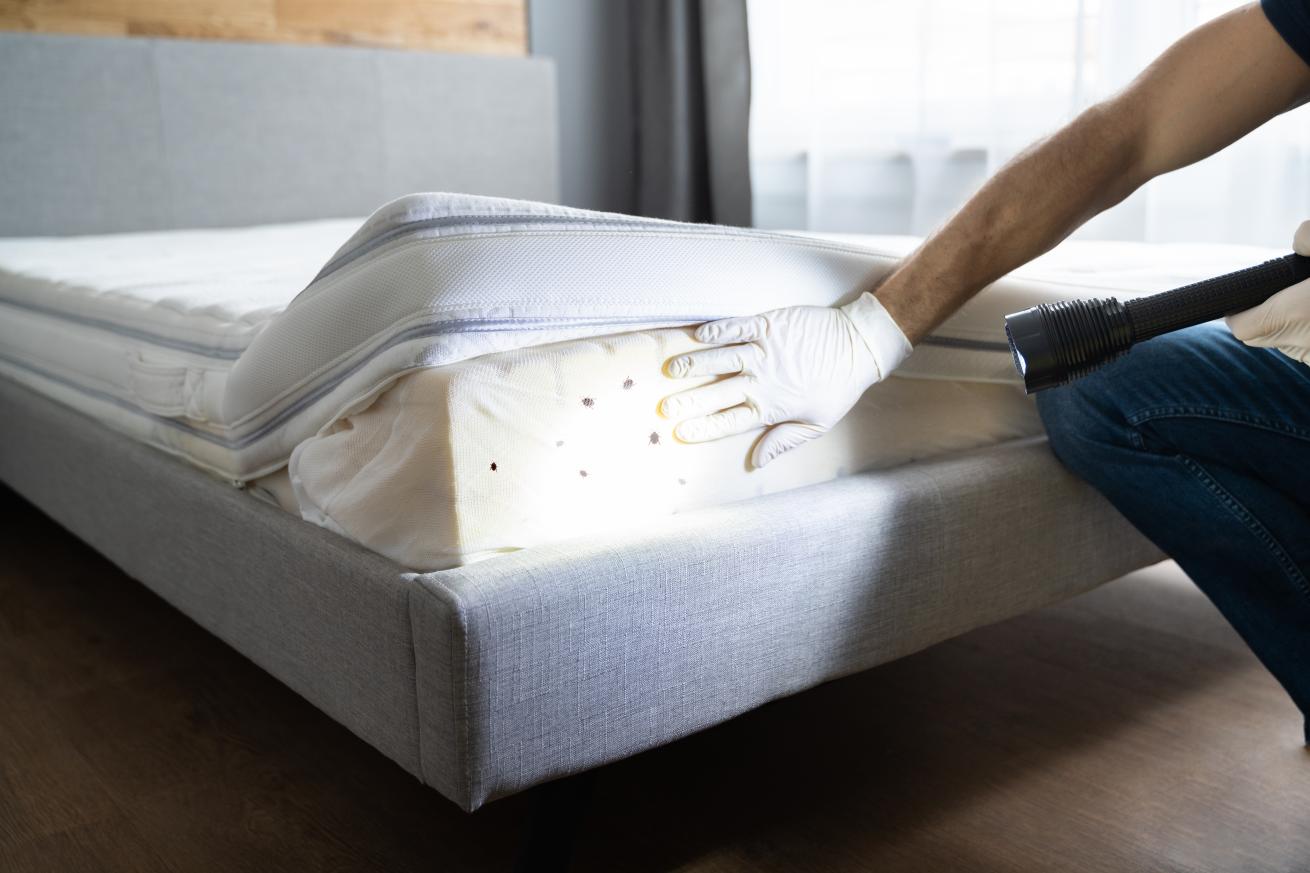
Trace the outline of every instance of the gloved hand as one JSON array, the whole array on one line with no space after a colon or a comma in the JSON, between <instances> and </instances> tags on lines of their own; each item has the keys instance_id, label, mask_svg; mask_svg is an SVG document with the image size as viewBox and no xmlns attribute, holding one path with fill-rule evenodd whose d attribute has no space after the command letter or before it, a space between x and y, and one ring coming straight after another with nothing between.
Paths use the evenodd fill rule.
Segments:
<instances>
[{"instance_id":1,"label":"gloved hand","mask_svg":"<svg viewBox=\"0 0 1310 873\"><path fill-rule=\"evenodd\" d=\"M752 316L729 318L700 325L694 335L699 342L721 345L672 358L666 368L673 377L720 375L730 377L664 398L659 411L668 418L681 420L673 435L686 442L710 441L764 426L771 427L754 448L750 461L758 469L780 455L828 431L843 417L870 386L887 376L911 352L911 344L877 298L866 291L856 300L837 308L809 306L789 307Z\"/></svg>"},{"instance_id":2,"label":"gloved hand","mask_svg":"<svg viewBox=\"0 0 1310 873\"><path fill-rule=\"evenodd\" d=\"M1306 280L1274 294L1261 305L1227 317L1225 321L1236 338L1249 346L1277 348L1286 355L1300 362L1310 364L1310 280ZM1310 257L1310 220L1301 224L1295 234L1293 246L1297 254Z\"/></svg>"}]
</instances>

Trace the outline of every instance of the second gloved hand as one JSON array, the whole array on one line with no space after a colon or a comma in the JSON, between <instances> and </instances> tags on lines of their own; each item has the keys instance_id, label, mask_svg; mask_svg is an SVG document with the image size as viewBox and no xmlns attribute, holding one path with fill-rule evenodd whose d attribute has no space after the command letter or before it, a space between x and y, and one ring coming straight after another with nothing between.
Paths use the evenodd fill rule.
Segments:
<instances>
[{"instance_id":1,"label":"second gloved hand","mask_svg":"<svg viewBox=\"0 0 1310 873\"><path fill-rule=\"evenodd\" d=\"M839 422L869 387L887 376L911 352L911 344L879 301L868 292L842 307L789 307L751 316L730 318L701 325L694 334L698 341L719 346L673 358L667 366L671 377L723 375L727 378L665 398L659 411L668 418L682 420L673 433L684 442L704 442L766 426L770 428L755 446L750 459L754 467L762 467L781 454L827 432Z\"/></svg>"},{"instance_id":2,"label":"second gloved hand","mask_svg":"<svg viewBox=\"0 0 1310 873\"><path fill-rule=\"evenodd\" d=\"M1276 293L1260 305L1227 317L1226 321L1233 335L1248 346L1276 348L1287 356L1310 365L1310 279ZM1310 220L1301 224L1294 237L1294 250L1299 255L1310 256Z\"/></svg>"}]
</instances>

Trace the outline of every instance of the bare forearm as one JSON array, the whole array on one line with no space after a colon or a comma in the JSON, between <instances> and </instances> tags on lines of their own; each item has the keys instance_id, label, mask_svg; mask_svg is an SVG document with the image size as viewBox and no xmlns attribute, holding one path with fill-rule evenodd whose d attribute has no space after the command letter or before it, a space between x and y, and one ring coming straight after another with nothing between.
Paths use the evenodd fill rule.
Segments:
<instances>
[{"instance_id":1,"label":"bare forearm","mask_svg":"<svg viewBox=\"0 0 1310 873\"><path fill-rule=\"evenodd\" d=\"M1051 137L1035 145L1004 167L945 225L901 265L877 291L876 295L912 342L917 343L978 290L1056 245L1090 217L1120 201L1137 187L1134 138L1117 123L1113 114L1097 107Z\"/></svg>"},{"instance_id":2,"label":"bare forearm","mask_svg":"<svg viewBox=\"0 0 1310 873\"><path fill-rule=\"evenodd\" d=\"M1274 116L1305 101L1310 92L1310 69L1278 36L1255 3L1214 20L1178 41L1121 94L1087 112L1007 165L878 288L876 295L912 342L918 342L978 290L1053 247L1095 214L1117 203L1149 179L1213 154Z\"/></svg>"}]
</instances>

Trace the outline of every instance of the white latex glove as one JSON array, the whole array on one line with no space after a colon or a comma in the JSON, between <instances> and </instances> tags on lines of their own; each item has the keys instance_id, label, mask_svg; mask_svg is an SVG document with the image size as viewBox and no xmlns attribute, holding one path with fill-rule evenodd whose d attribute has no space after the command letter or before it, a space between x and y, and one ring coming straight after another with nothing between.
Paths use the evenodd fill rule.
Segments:
<instances>
[{"instance_id":1,"label":"white latex glove","mask_svg":"<svg viewBox=\"0 0 1310 873\"><path fill-rule=\"evenodd\" d=\"M673 435L686 442L710 441L765 426L770 428L755 446L750 460L755 468L763 467L779 455L827 432L843 417L870 386L887 376L911 352L911 344L875 296L865 291L857 300L836 308L811 306L789 307L751 316L724 319L699 326L694 335L699 342L723 345L675 357L667 365L671 377L721 375L729 378L666 397L659 409L667 418L681 420Z\"/></svg>"},{"instance_id":2,"label":"white latex glove","mask_svg":"<svg viewBox=\"0 0 1310 873\"><path fill-rule=\"evenodd\" d=\"M1259 306L1228 316L1225 320L1234 337L1249 346L1276 348L1292 359L1310 364L1310 280L1306 280L1274 294ZM1305 256L1310 256L1310 220L1301 224L1295 234L1293 246L1296 253Z\"/></svg>"}]
</instances>

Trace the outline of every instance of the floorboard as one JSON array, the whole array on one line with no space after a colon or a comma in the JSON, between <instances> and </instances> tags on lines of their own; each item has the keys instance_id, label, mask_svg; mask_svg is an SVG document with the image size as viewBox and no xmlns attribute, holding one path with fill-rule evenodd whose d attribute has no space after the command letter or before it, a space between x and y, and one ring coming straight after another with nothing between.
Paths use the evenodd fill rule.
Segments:
<instances>
[{"instance_id":1,"label":"floorboard","mask_svg":"<svg viewBox=\"0 0 1310 873\"><path fill-rule=\"evenodd\" d=\"M764 707L732 722L601 770L577 841L574 870L701 873L752 871L1216 871L1310 871L1310 761L1294 706L1207 602L1173 565L1165 563L1053 608L988 627L897 662ZM532 806L522 794L465 815L133 581L9 491L0 493L0 871L488 871L510 870Z\"/></svg>"}]
</instances>

